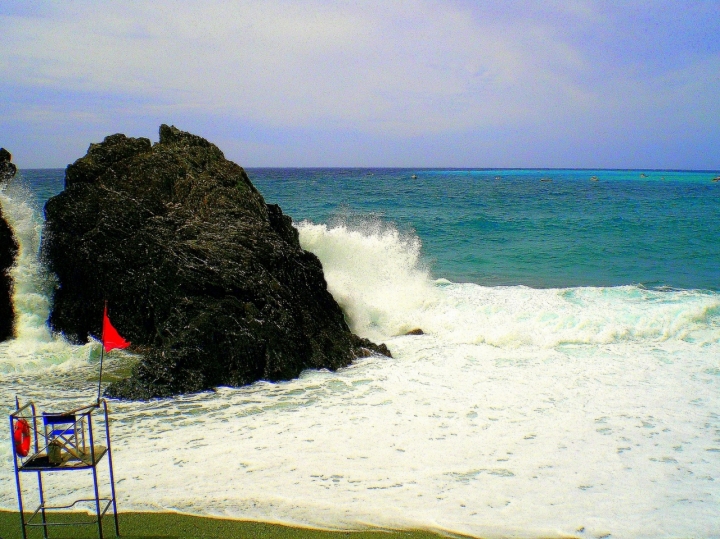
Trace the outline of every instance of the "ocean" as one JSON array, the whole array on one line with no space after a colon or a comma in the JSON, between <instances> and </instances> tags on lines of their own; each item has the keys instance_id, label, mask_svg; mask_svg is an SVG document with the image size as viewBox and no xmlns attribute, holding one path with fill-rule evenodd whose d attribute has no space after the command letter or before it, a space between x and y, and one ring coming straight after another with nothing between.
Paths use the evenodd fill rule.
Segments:
<instances>
[{"instance_id":1,"label":"ocean","mask_svg":"<svg viewBox=\"0 0 720 539\"><path fill-rule=\"evenodd\" d=\"M329 287L355 333L388 345L394 358L365 358L338 372L305 371L299 379L144 402L111 401L113 452L120 511L169 511L333 529L420 528L486 537L720 537L720 233L720 182L712 182L718 172L588 170L322 169L247 169L268 203L277 203L292 217L304 248L320 257ZM14 270L18 338L0 345L0 410L9 414L16 398L35 401L44 410L68 408L91 402L97 390L99 343L71 346L45 327L55 283L38 258L43 202L63 188L63 170L26 170L0 193L2 207L21 243L21 256ZM17 509L10 443L0 444L0 509ZM116 350L107 357L108 381L126 372L134 357ZM49 486L60 500L71 499L77 487L54 481ZM404 335L419 327L424 335Z\"/></svg>"}]
</instances>

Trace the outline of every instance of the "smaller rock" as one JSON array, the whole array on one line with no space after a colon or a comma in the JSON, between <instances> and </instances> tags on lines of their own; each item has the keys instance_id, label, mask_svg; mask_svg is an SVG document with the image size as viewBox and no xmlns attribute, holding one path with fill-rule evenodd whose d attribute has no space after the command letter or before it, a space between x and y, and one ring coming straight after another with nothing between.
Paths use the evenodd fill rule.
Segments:
<instances>
[{"instance_id":1,"label":"smaller rock","mask_svg":"<svg viewBox=\"0 0 720 539\"><path fill-rule=\"evenodd\" d=\"M425 334L423 330L419 328L415 328L404 334L407 335L423 335Z\"/></svg>"},{"instance_id":2,"label":"smaller rock","mask_svg":"<svg viewBox=\"0 0 720 539\"><path fill-rule=\"evenodd\" d=\"M15 314L13 302L13 283L10 271L16 260L18 251L18 244L14 237L12 230L4 218L1 208L0 209L0 343L14 336L14 326Z\"/></svg>"},{"instance_id":3,"label":"smaller rock","mask_svg":"<svg viewBox=\"0 0 720 539\"><path fill-rule=\"evenodd\" d=\"M14 177L17 171L16 165L11 162L12 157L10 153L4 148L0 148L0 182L7 181Z\"/></svg>"},{"instance_id":4,"label":"smaller rock","mask_svg":"<svg viewBox=\"0 0 720 539\"><path fill-rule=\"evenodd\" d=\"M18 244L14 236L12 229L3 215L2 209L0 206L0 342L12 338L14 334L14 323L15 315L13 303L13 284L10 271L15 262L18 251ZM5 149L0 147L0 184L13 178L17 170L16 166L11 161L12 155Z\"/></svg>"},{"instance_id":5,"label":"smaller rock","mask_svg":"<svg viewBox=\"0 0 720 539\"><path fill-rule=\"evenodd\" d=\"M351 334L351 338L355 351L356 357L361 358L369 357L373 355L381 354L392 359L392 354L384 343L376 344L368 339L357 336L358 335Z\"/></svg>"}]
</instances>

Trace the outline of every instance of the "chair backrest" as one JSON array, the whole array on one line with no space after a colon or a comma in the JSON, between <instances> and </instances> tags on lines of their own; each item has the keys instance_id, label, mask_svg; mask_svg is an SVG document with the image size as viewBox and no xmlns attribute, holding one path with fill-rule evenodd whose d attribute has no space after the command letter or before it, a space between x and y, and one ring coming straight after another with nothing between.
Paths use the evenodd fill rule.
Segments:
<instances>
[{"instance_id":1,"label":"chair backrest","mask_svg":"<svg viewBox=\"0 0 720 539\"><path fill-rule=\"evenodd\" d=\"M60 436L70 443L76 444L76 429L77 417L73 414L42 413L45 430L45 435L48 441Z\"/></svg>"}]
</instances>

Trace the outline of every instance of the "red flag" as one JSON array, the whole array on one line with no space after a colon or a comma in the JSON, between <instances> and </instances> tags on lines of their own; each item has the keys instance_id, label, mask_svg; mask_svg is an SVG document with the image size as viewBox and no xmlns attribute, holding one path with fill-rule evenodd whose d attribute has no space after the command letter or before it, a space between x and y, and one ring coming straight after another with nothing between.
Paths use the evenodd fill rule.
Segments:
<instances>
[{"instance_id":1,"label":"red flag","mask_svg":"<svg viewBox=\"0 0 720 539\"><path fill-rule=\"evenodd\" d=\"M107 314L107 305L105 305L103 320L102 341L106 353L116 348L121 349L128 347L131 343L125 340L112 325Z\"/></svg>"}]
</instances>

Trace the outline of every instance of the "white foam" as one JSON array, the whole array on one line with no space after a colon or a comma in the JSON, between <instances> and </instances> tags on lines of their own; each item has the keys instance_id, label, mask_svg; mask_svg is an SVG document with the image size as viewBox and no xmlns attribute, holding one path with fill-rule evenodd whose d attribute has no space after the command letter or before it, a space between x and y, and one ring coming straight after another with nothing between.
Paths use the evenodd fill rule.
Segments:
<instances>
[{"instance_id":1,"label":"white foam","mask_svg":"<svg viewBox=\"0 0 720 539\"><path fill-rule=\"evenodd\" d=\"M298 226L301 245L318 256L322 263L329 290L343 309L352 331L372 339L381 339L406 332L417 327L416 313L437 298L427 271L420 264L421 241L416 236L403 235L396 229L377 220L367 220L352 227L345 223L329 226L303 222Z\"/></svg>"},{"instance_id":2,"label":"white foam","mask_svg":"<svg viewBox=\"0 0 720 539\"><path fill-rule=\"evenodd\" d=\"M595 537L608 533L621 537L714 536L720 515L718 482L719 376L709 370L720 358L718 345L702 347L677 341L670 349L652 349L636 343L575 347L568 349L504 349L487 345L451 344L430 336L393 338L390 343L395 359L370 358L338 373L306 372L300 379L280 384L259 383L249 387L146 403L112 403L116 473L121 510L172 510L195 514L266 520L330 528L361 528L366 525L434 528L487 537L569 535L584 527L584 536ZM5 466L0 477L0 507L13 508L14 500L11 470ZM60 499L69 498L73 492L60 485ZM74 406L79 394L62 397ZM0 457L9 458L3 444Z\"/></svg>"},{"instance_id":3,"label":"white foam","mask_svg":"<svg viewBox=\"0 0 720 539\"><path fill-rule=\"evenodd\" d=\"M720 294L687 291L665 292L644 290L631 286L612 288L545 289L539 290L522 287L489 288L468 284L454 285L440 285L442 290L441 299L430 309L418 314L426 331L434 333L454 342L471 343L486 343L500 347L535 346L543 348L554 348L561 345L582 344L598 345L627 342L639 342L690 341L702 343L717 343L720 339L720 326L719 322Z\"/></svg>"}]
</instances>

